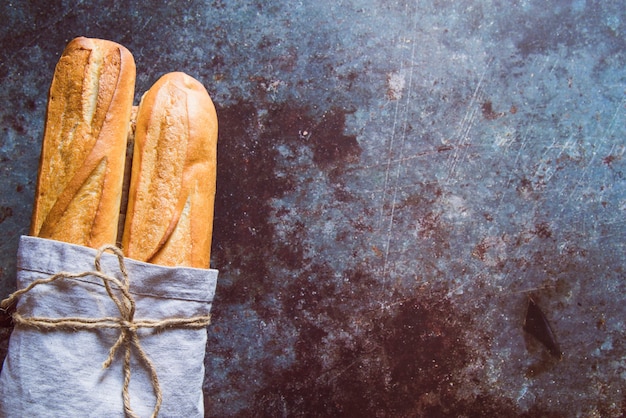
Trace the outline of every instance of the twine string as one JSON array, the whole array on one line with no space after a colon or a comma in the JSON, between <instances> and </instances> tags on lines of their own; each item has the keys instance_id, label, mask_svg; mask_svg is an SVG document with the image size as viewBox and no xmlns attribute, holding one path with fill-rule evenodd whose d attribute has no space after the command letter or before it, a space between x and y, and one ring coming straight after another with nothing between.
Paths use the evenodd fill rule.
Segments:
<instances>
[{"instance_id":1,"label":"twine string","mask_svg":"<svg viewBox=\"0 0 626 418\"><path fill-rule=\"evenodd\" d=\"M109 350L109 354L102 367L109 368L115 359L119 350L123 349L123 381L122 396L126 417L137 418L131 406L129 387L131 379L131 360L133 353L149 374L155 398L155 403L151 417L156 418L161 407L163 394L160 386L156 368L142 347L138 334L138 329L147 328L158 330L172 328L202 329L210 324L210 315L185 318L168 318L161 320L135 319L136 303L130 291L130 278L124 262L124 255L120 249L110 244L99 249L95 258L95 271L87 271L79 273L60 272L49 277L35 280L25 287L16 291L0 302L0 309L8 309L17 303L18 298L37 286L61 280L75 280L88 276L99 278L103 283L109 297L115 304L119 312L119 317L88 318L76 317L51 318L47 317L25 317L16 312L12 314L14 325L48 331L59 330L67 330L71 331L86 330L119 329L121 333ZM101 264L102 255L109 250L117 257L122 280L104 273Z\"/></svg>"}]
</instances>

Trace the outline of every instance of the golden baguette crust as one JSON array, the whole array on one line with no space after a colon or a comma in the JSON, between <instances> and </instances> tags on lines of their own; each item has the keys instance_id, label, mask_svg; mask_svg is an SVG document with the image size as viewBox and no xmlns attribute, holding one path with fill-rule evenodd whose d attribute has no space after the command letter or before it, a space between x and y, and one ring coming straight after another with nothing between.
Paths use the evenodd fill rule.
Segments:
<instances>
[{"instance_id":1,"label":"golden baguette crust","mask_svg":"<svg viewBox=\"0 0 626 418\"><path fill-rule=\"evenodd\" d=\"M56 67L50 90L30 235L97 248L105 244L115 244L116 238L125 159L126 142L135 84L135 64L131 53L122 46L110 41L80 37L73 40L66 47Z\"/></svg>"},{"instance_id":2,"label":"golden baguette crust","mask_svg":"<svg viewBox=\"0 0 626 418\"><path fill-rule=\"evenodd\" d=\"M200 82L181 72L165 74L143 95L137 114L132 170L122 247L127 257L160 265L209 268L216 178L217 132L218 128L216 111L207 91Z\"/></svg>"}]
</instances>

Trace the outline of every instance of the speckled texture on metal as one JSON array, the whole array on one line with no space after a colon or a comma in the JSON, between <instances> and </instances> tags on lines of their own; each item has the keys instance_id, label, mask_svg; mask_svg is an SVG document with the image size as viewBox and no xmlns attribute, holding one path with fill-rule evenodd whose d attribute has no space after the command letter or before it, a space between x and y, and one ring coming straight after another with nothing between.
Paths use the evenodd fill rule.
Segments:
<instances>
[{"instance_id":1,"label":"speckled texture on metal","mask_svg":"<svg viewBox=\"0 0 626 418\"><path fill-rule=\"evenodd\" d=\"M98 2L3 2L0 59L0 237L0 288L4 296L13 289L18 235L28 232L48 88L56 61L68 40L76 36L100 37L123 43L135 56L138 73L136 99L166 71L184 71L204 82L217 105L220 122L218 184L212 266L221 270L206 358L206 416L216 416L470 416L619 417L626 414L625 268L626 150L626 17L621 2L595 0L521 1L398 1L364 0L307 2L215 1L146 1L140 6ZM530 296L546 317L562 352L561 360L523 329Z\"/></svg>"}]
</instances>

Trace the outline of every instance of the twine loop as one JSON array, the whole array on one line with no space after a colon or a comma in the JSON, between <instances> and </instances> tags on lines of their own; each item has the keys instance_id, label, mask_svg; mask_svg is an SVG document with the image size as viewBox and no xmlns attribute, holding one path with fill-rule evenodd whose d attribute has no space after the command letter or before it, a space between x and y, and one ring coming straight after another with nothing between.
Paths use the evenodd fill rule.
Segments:
<instances>
[{"instance_id":1,"label":"twine loop","mask_svg":"<svg viewBox=\"0 0 626 418\"><path fill-rule=\"evenodd\" d=\"M131 358L133 353L149 374L155 398L155 403L151 417L157 417L162 403L162 392L155 367L141 346L137 330L144 328L158 329L177 328L202 329L210 324L210 315L185 318L169 318L161 320L135 319L136 302L130 291L130 280L122 251L113 245L105 245L98 250L94 260L95 270L78 273L60 272L48 277L33 281L28 286L13 293L0 302L0 310L8 311L15 306L19 297L37 286L61 280L74 280L89 276L97 277L102 281L109 297L115 304L119 312L119 317L88 318L76 317L53 318L45 317L24 317L17 312L12 313L12 318L15 325L48 331L59 330L77 331L82 330L117 329L121 332L110 349L108 357L103 363L103 368L109 368L115 359L119 349L123 349L123 374L124 378L122 394L125 413L127 417L137 418L130 404L129 386L131 378ZM104 273L101 264L102 255L109 250L117 257L122 280Z\"/></svg>"}]
</instances>

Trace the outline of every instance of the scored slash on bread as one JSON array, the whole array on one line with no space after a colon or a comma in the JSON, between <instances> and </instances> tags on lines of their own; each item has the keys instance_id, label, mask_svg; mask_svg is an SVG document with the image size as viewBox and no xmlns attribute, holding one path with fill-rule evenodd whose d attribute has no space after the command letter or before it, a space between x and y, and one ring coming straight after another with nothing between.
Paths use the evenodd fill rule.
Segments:
<instances>
[{"instance_id":1,"label":"scored slash on bread","mask_svg":"<svg viewBox=\"0 0 626 418\"><path fill-rule=\"evenodd\" d=\"M137 114L132 170L122 247L128 257L157 264L174 266L179 265L204 268L209 266L216 175L217 119L215 108L207 91L200 82L181 72L174 72L162 76L142 98Z\"/></svg>"},{"instance_id":2,"label":"scored slash on bread","mask_svg":"<svg viewBox=\"0 0 626 418\"><path fill-rule=\"evenodd\" d=\"M97 248L105 244L114 244L116 239L128 126L134 93L135 73L134 59L127 48L110 41L80 37L73 40L68 44L57 65L50 90L37 186L30 234L36 236Z\"/></svg>"},{"instance_id":3,"label":"scored slash on bread","mask_svg":"<svg viewBox=\"0 0 626 418\"><path fill-rule=\"evenodd\" d=\"M96 248L106 244L115 244L123 225L122 247L127 257L160 265L209 268L215 192L216 185L217 115L210 97L200 82L181 72L170 73L163 76L144 95L138 108L132 107L135 79L135 63L129 51L114 42L80 37L70 41L58 62L50 90L38 180L30 235ZM126 213L120 213L127 155L128 135L135 138Z\"/></svg>"}]
</instances>

